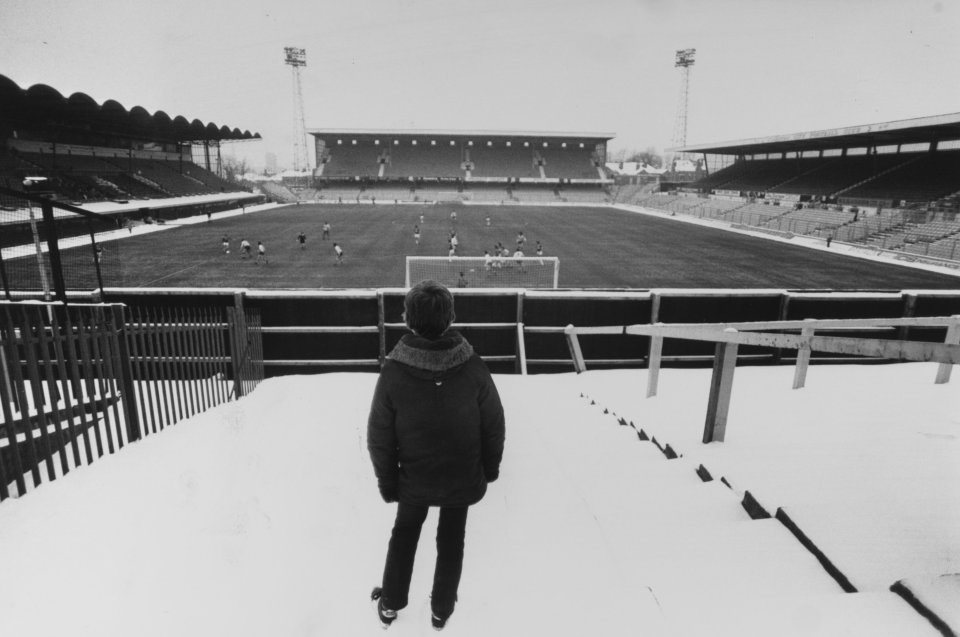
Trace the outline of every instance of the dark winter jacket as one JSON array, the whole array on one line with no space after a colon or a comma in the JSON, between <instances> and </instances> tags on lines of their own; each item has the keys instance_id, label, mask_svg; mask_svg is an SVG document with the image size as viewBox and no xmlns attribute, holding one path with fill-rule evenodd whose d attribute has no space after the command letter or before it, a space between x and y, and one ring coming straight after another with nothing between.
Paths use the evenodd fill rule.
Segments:
<instances>
[{"instance_id":1,"label":"dark winter jacket","mask_svg":"<svg viewBox=\"0 0 960 637\"><path fill-rule=\"evenodd\" d=\"M504 413L497 390L485 364L460 334L449 331L437 340L429 340L413 334L406 334L388 356L376 386L368 422L368 447L383 500L426 506L469 505L478 502L486 492L487 484L498 478L505 436Z\"/></svg>"}]
</instances>

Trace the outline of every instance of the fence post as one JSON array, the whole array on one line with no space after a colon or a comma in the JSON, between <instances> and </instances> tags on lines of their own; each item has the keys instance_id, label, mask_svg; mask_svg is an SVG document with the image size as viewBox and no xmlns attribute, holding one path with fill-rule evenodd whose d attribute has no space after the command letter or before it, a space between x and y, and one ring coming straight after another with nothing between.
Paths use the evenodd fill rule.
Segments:
<instances>
[{"instance_id":1,"label":"fence post","mask_svg":"<svg viewBox=\"0 0 960 637\"><path fill-rule=\"evenodd\" d=\"M524 324L521 322L517 324L516 334L517 340L517 347L519 360L520 374L526 377L527 373L527 364L525 346L525 339Z\"/></svg>"},{"instance_id":2,"label":"fence post","mask_svg":"<svg viewBox=\"0 0 960 637\"><path fill-rule=\"evenodd\" d=\"M6 268L2 255L2 251L0 251L0 282L2 282L3 289L5 298L7 301L11 301L12 297L10 293L10 288L9 281L7 277Z\"/></svg>"},{"instance_id":3,"label":"fence post","mask_svg":"<svg viewBox=\"0 0 960 637\"><path fill-rule=\"evenodd\" d=\"M659 374L661 364L663 340L663 336L651 336L650 347L648 362L648 380L646 397L652 397L657 395Z\"/></svg>"},{"instance_id":4,"label":"fence post","mask_svg":"<svg viewBox=\"0 0 960 637\"><path fill-rule=\"evenodd\" d=\"M780 294L777 318L778 321L784 321L789 319L789 306L791 297L789 291L785 291ZM775 348L772 355L772 360L775 365L780 364L783 354L782 348Z\"/></svg>"},{"instance_id":5,"label":"fence post","mask_svg":"<svg viewBox=\"0 0 960 637\"><path fill-rule=\"evenodd\" d=\"M132 370L132 358L128 340L128 334L125 317L125 306L121 304L111 304L111 323L117 343L118 359L118 372L121 391L123 411L126 424L128 441L132 442L141 438L140 421L138 411L137 395Z\"/></svg>"},{"instance_id":6,"label":"fence post","mask_svg":"<svg viewBox=\"0 0 960 637\"><path fill-rule=\"evenodd\" d=\"M0 394L11 397L11 404L14 408L19 409L18 403L16 403L10 376L10 371L4 346L4 332L0 328L0 377L0 382L3 386Z\"/></svg>"},{"instance_id":7,"label":"fence post","mask_svg":"<svg viewBox=\"0 0 960 637\"><path fill-rule=\"evenodd\" d=\"M233 369L234 383L234 396L238 399L244 395L243 382L243 368L246 345L246 334L244 304L244 295L242 291L234 293L234 305L231 310L232 318L229 322L231 332L230 336L231 346L231 361Z\"/></svg>"},{"instance_id":8,"label":"fence post","mask_svg":"<svg viewBox=\"0 0 960 637\"><path fill-rule=\"evenodd\" d=\"M903 301L904 304L901 316L903 318L913 318L915 314L915 311L918 298L916 294L904 294ZM898 331L898 340L909 340L909 326L903 324Z\"/></svg>"},{"instance_id":9,"label":"fence post","mask_svg":"<svg viewBox=\"0 0 960 637\"><path fill-rule=\"evenodd\" d=\"M525 358L525 354L521 354L521 349L524 345L522 337L522 332L517 333L520 337L517 342L515 348L516 352L514 369L515 373L520 373L525 374L525 360L520 359ZM516 296L516 322L518 330L522 328L524 317L524 289L518 289Z\"/></svg>"},{"instance_id":10,"label":"fence post","mask_svg":"<svg viewBox=\"0 0 960 637\"><path fill-rule=\"evenodd\" d=\"M564 330L568 345L573 361L575 370L578 374L585 371L585 364L579 342L578 337L572 324L568 324Z\"/></svg>"},{"instance_id":11,"label":"fence post","mask_svg":"<svg viewBox=\"0 0 960 637\"><path fill-rule=\"evenodd\" d=\"M385 302L382 288L377 290L378 320L379 354L378 355L379 363L382 368L386 359L386 343L385 310Z\"/></svg>"},{"instance_id":12,"label":"fence post","mask_svg":"<svg viewBox=\"0 0 960 637\"><path fill-rule=\"evenodd\" d=\"M952 318L956 320L948 328L944 343L953 345L960 344L960 315L953 315ZM944 384L949 382L953 365L949 363L941 363L938 367L935 384Z\"/></svg>"},{"instance_id":13,"label":"fence post","mask_svg":"<svg viewBox=\"0 0 960 637\"><path fill-rule=\"evenodd\" d=\"M805 379L811 355L811 341L815 331L813 327L802 327L801 334L801 343L798 349L793 386L793 390L805 387Z\"/></svg>"},{"instance_id":14,"label":"fence post","mask_svg":"<svg viewBox=\"0 0 960 637\"><path fill-rule=\"evenodd\" d=\"M41 206L42 216L47 234L48 256L50 261L55 292L57 298L61 303L66 303L66 292L57 234L52 205L49 200L44 200Z\"/></svg>"},{"instance_id":15,"label":"fence post","mask_svg":"<svg viewBox=\"0 0 960 637\"><path fill-rule=\"evenodd\" d=\"M738 347L738 343L717 343L715 352L715 356L703 436L703 443L718 442L723 442L732 390L733 378L736 366ZM723 332L736 333L736 329L728 328Z\"/></svg>"}]
</instances>

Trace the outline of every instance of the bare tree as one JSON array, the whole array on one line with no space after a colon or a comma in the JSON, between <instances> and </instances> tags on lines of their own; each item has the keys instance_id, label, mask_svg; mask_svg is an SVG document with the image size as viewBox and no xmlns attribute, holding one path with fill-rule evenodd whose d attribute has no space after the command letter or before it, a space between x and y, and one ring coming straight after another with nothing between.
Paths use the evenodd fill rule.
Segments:
<instances>
[{"instance_id":1,"label":"bare tree","mask_svg":"<svg viewBox=\"0 0 960 637\"><path fill-rule=\"evenodd\" d=\"M627 153L627 149L622 148L608 155L607 161L610 162L622 163L626 161Z\"/></svg>"},{"instance_id":2,"label":"bare tree","mask_svg":"<svg viewBox=\"0 0 960 637\"><path fill-rule=\"evenodd\" d=\"M222 166L224 175L227 180L238 183L242 181L243 177L248 171L248 166L245 159L238 159L234 157L224 157L222 161Z\"/></svg>"},{"instance_id":3,"label":"bare tree","mask_svg":"<svg viewBox=\"0 0 960 637\"><path fill-rule=\"evenodd\" d=\"M651 146L641 152L633 151L630 155L628 161L644 163L655 168L661 168L663 164L663 157L657 153L655 148Z\"/></svg>"}]
</instances>

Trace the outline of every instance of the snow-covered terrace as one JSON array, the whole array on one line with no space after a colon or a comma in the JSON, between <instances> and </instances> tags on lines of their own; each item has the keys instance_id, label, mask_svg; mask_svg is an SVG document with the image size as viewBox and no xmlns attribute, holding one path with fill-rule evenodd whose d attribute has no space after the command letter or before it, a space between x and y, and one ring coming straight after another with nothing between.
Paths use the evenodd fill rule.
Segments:
<instances>
[{"instance_id":1,"label":"snow-covered terrace","mask_svg":"<svg viewBox=\"0 0 960 637\"><path fill-rule=\"evenodd\" d=\"M813 366L804 389L791 390L792 367L747 367L737 370L724 443L701 444L711 370L661 370L658 397L643 399L646 370L589 371L579 375L496 376L509 421L502 477L470 512L460 603L445 632L451 636L528 635L845 635L934 636L942 633L889 587L900 581L955 632L960 623L960 567L960 398L956 382L935 385L936 364ZM367 595L379 580L393 513L377 493L365 446L365 420L375 374L337 374L268 378L250 396L212 409L0 506L0 624L8 635L383 635ZM428 596L432 573L434 513L424 529L409 605L387 633L398 636L430 634ZM772 516L781 508L858 592L846 592L779 519L751 519L741 504L746 491ZM660 449L668 444L680 456L669 460ZM704 483L696 471L702 467L715 479Z\"/></svg>"}]
</instances>

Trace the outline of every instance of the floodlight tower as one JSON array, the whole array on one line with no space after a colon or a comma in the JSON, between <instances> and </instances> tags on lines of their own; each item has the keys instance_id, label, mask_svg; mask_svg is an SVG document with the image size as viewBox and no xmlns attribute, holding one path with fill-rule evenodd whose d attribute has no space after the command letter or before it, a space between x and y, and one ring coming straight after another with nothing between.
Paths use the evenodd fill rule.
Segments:
<instances>
[{"instance_id":1,"label":"floodlight tower","mask_svg":"<svg viewBox=\"0 0 960 637\"><path fill-rule=\"evenodd\" d=\"M688 104L689 96L690 70L694 63L695 49L676 50L675 67L681 69L681 74L680 96L673 139L674 147L681 148L686 145Z\"/></svg>"},{"instance_id":2,"label":"floodlight tower","mask_svg":"<svg viewBox=\"0 0 960 637\"><path fill-rule=\"evenodd\" d=\"M300 69L306 66L306 57L305 48L285 47L285 63L291 67L293 84L293 115L294 145L294 170L297 172L309 170L310 166L307 151L302 89L301 82Z\"/></svg>"}]
</instances>

